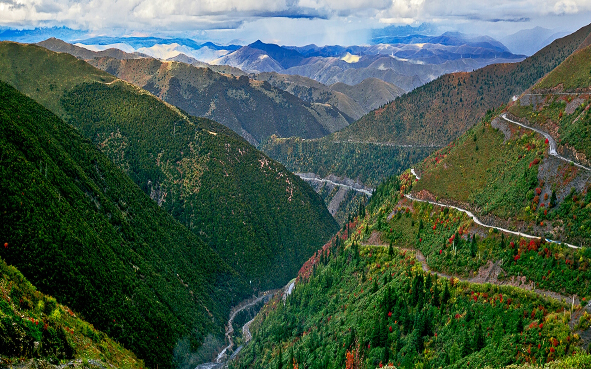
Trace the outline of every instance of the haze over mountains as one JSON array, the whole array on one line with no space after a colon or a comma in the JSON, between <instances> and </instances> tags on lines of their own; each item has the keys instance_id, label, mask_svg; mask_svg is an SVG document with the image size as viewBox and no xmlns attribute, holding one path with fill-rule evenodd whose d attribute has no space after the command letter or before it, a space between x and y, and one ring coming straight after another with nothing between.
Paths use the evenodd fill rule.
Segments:
<instances>
[{"instance_id":1,"label":"haze over mountains","mask_svg":"<svg viewBox=\"0 0 591 369\"><path fill-rule=\"evenodd\" d=\"M160 59L171 59L181 54L210 64L227 65L238 68L248 73L275 72L307 77L328 85L339 82L355 85L367 78L378 78L409 91L443 74L458 71L469 71L494 63L511 62L518 61L522 56L513 54L501 43L489 37L465 35L457 32L449 32L436 36L419 33L401 36L376 36L373 40L374 44L367 46L323 46L309 45L301 47L283 46L257 41L246 46L232 45L219 45L209 42L200 43L189 39L179 38L133 37L96 37L76 40L75 44L97 51L109 48L118 48L128 52L137 52L150 55ZM425 31L419 27L416 32Z\"/></svg>"}]
</instances>

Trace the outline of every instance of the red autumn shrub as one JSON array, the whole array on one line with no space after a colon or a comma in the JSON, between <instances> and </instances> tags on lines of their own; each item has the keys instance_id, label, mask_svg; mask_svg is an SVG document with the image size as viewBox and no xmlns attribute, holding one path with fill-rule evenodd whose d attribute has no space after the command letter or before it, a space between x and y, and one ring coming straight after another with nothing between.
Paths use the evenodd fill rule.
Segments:
<instances>
[{"instance_id":1,"label":"red autumn shrub","mask_svg":"<svg viewBox=\"0 0 591 369\"><path fill-rule=\"evenodd\" d=\"M528 248L529 251L537 251L538 247L538 242L535 241L537 240L530 240Z\"/></svg>"}]
</instances>

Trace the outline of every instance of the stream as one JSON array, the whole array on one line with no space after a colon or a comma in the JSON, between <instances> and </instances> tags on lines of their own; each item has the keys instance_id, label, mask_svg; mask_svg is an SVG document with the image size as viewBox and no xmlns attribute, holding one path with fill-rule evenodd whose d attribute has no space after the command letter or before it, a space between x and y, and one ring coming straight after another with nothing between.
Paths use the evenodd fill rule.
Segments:
<instances>
[{"instance_id":1,"label":"stream","mask_svg":"<svg viewBox=\"0 0 591 369\"><path fill-rule=\"evenodd\" d=\"M253 306L262 301L267 302L278 292L282 292L284 301L287 296L292 292L295 284L295 280L292 280L284 287L280 289L266 291L259 295L257 298L245 300L232 309L227 323L225 336L227 339L228 343L217 356L214 362L210 362L198 365L195 369L221 369L227 367L227 363L235 358L247 342L249 342L252 337L250 330L250 326L254 319L254 318L244 324L242 328L244 343L235 349L228 359L227 357L227 353L234 345L232 337L234 332L233 321L237 314L246 309Z\"/></svg>"}]
</instances>

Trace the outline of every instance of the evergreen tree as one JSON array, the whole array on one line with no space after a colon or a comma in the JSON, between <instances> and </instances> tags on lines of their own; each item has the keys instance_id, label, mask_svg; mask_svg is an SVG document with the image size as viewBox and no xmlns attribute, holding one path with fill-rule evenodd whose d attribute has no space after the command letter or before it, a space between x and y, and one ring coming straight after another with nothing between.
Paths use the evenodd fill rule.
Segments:
<instances>
[{"instance_id":1,"label":"evergreen tree","mask_svg":"<svg viewBox=\"0 0 591 369\"><path fill-rule=\"evenodd\" d=\"M514 332L517 333L521 333L523 330L524 321L522 312L519 311L517 312L518 316L515 322Z\"/></svg>"},{"instance_id":2,"label":"evergreen tree","mask_svg":"<svg viewBox=\"0 0 591 369\"><path fill-rule=\"evenodd\" d=\"M444 351L442 361L445 366L446 364L446 366L451 364L450 357L450 356L447 351Z\"/></svg>"},{"instance_id":3,"label":"evergreen tree","mask_svg":"<svg viewBox=\"0 0 591 369\"><path fill-rule=\"evenodd\" d=\"M433 289L432 300L432 305L438 307L440 306L438 285L437 282L437 278L434 283Z\"/></svg>"},{"instance_id":4,"label":"evergreen tree","mask_svg":"<svg viewBox=\"0 0 591 369\"><path fill-rule=\"evenodd\" d=\"M462 342L461 349L461 357L465 357L469 355L471 352L471 343L468 335L468 331L466 328L463 332Z\"/></svg>"},{"instance_id":5,"label":"evergreen tree","mask_svg":"<svg viewBox=\"0 0 591 369\"><path fill-rule=\"evenodd\" d=\"M277 366L277 369L281 369L283 368L282 355L282 349L280 345L279 350Z\"/></svg>"},{"instance_id":6,"label":"evergreen tree","mask_svg":"<svg viewBox=\"0 0 591 369\"><path fill-rule=\"evenodd\" d=\"M461 357L461 351L459 346L457 342L454 342L451 347L450 349L449 358L451 363L453 363L460 359Z\"/></svg>"},{"instance_id":7,"label":"evergreen tree","mask_svg":"<svg viewBox=\"0 0 591 369\"><path fill-rule=\"evenodd\" d=\"M379 347L385 347L387 343L388 337L388 331L386 321L384 320L384 316L382 315L380 319L379 328L379 341L378 343Z\"/></svg>"},{"instance_id":8,"label":"evergreen tree","mask_svg":"<svg viewBox=\"0 0 591 369\"><path fill-rule=\"evenodd\" d=\"M474 257L476 256L477 248L476 239L476 235L473 235L472 240L471 238L470 249L470 253L472 257Z\"/></svg>"},{"instance_id":9,"label":"evergreen tree","mask_svg":"<svg viewBox=\"0 0 591 369\"><path fill-rule=\"evenodd\" d=\"M389 256L393 256L393 246L392 241L390 241L388 250L388 254Z\"/></svg>"},{"instance_id":10,"label":"evergreen tree","mask_svg":"<svg viewBox=\"0 0 591 369\"><path fill-rule=\"evenodd\" d=\"M480 351L485 345L485 338L480 324L476 324L475 330L473 338L473 345L472 347L474 351Z\"/></svg>"},{"instance_id":11,"label":"evergreen tree","mask_svg":"<svg viewBox=\"0 0 591 369\"><path fill-rule=\"evenodd\" d=\"M432 285L432 281L431 276L432 275L428 274L425 279L425 289L426 291L430 291Z\"/></svg>"},{"instance_id":12,"label":"evergreen tree","mask_svg":"<svg viewBox=\"0 0 591 369\"><path fill-rule=\"evenodd\" d=\"M412 287L411 302L412 306L416 306L418 303L423 294L423 278L422 274L419 273L419 274L415 276L412 283Z\"/></svg>"},{"instance_id":13,"label":"evergreen tree","mask_svg":"<svg viewBox=\"0 0 591 369\"><path fill-rule=\"evenodd\" d=\"M371 293L376 293L378 290L377 280L375 278L373 281L372 290L371 288Z\"/></svg>"},{"instance_id":14,"label":"evergreen tree","mask_svg":"<svg viewBox=\"0 0 591 369\"><path fill-rule=\"evenodd\" d=\"M444 289L441 301L442 306L443 305L447 304L447 303L451 296L448 286L448 283L446 283Z\"/></svg>"},{"instance_id":15,"label":"evergreen tree","mask_svg":"<svg viewBox=\"0 0 591 369\"><path fill-rule=\"evenodd\" d=\"M557 198L555 190L552 190L549 206L550 207L552 208L556 206L557 202Z\"/></svg>"}]
</instances>

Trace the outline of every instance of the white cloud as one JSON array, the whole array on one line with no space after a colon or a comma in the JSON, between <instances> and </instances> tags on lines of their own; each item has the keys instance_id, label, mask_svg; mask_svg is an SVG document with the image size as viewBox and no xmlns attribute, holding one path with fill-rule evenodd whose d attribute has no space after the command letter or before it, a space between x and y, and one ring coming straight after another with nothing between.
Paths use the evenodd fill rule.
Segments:
<instances>
[{"instance_id":1,"label":"white cloud","mask_svg":"<svg viewBox=\"0 0 591 369\"><path fill-rule=\"evenodd\" d=\"M299 35L320 34L324 32L338 32L345 33L359 28L358 24L350 27L350 22L363 21L368 29L379 23L404 23L429 22L448 25L465 22L522 22L543 17L565 17L591 13L591 0L499 0L492 2L468 0L195 0L0 0L0 25L25 27L63 25L75 28L107 33L117 29L125 33L133 31L152 33L157 32L184 32L202 30L237 29L232 38L244 38L239 33L248 23L263 27L261 37L282 38L282 24L312 26L308 28L291 27ZM322 39L338 39L333 34ZM271 33L264 37L264 31ZM333 20L337 20L342 24L338 25ZM311 23L305 19L316 20ZM329 31L326 26L332 27Z\"/></svg>"},{"instance_id":2,"label":"white cloud","mask_svg":"<svg viewBox=\"0 0 591 369\"><path fill-rule=\"evenodd\" d=\"M561 0L554 5L554 12L557 14L573 14L577 12L578 10L578 6L577 1L573 0Z\"/></svg>"}]
</instances>

